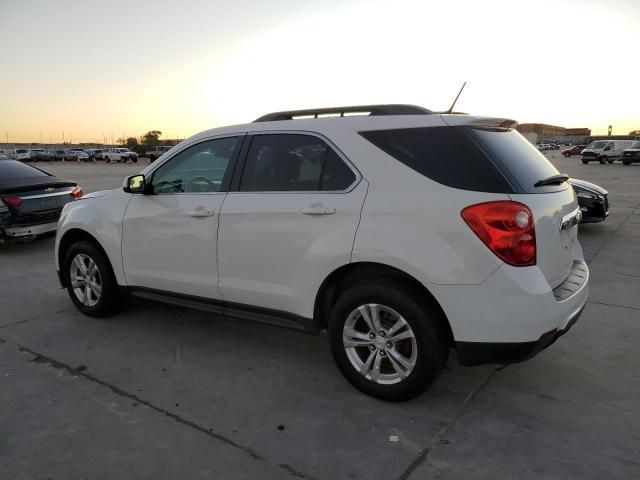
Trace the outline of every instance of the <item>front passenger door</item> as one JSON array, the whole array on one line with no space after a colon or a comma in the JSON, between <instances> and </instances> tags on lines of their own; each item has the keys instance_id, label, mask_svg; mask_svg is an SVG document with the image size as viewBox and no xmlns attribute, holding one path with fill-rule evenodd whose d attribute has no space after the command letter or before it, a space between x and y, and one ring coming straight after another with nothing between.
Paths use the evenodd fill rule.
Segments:
<instances>
[{"instance_id":1,"label":"front passenger door","mask_svg":"<svg viewBox=\"0 0 640 480\"><path fill-rule=\"evenodd\" d=\"M218 280L217 248L219 215L236 158L242 142L242 136L233 136L202 141L181 151L151 173L152 194L133 194L124 216L122 253L126 279L129 285L207 298L219 299Z\"/></svg>"}]
</instances>

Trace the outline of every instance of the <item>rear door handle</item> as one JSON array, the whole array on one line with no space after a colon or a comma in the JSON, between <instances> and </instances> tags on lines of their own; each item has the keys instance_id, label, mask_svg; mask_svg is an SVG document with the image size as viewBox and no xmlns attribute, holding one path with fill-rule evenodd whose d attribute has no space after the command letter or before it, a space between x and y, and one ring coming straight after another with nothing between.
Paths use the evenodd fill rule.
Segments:
<instances>
[{"instance_id":1,"label":"rear door handle","mask_svg":"<svg viewBox=\"0 0 640 480\"><path fill-rule=\"evenodd\" d=\"M331 215L336 213L336 208L329 208L321 206L310 206L302 210L302 213L306 215Z\"/></svg>"},{"instance_id":2,"label":"rear door handle","mask_svg":"<svg viewBox=\"0 0 640 480\"><path fill-rule=\"evenodd\" d=\"M210 217L214 215L214 212L203 208L197 208L197 209L193 211L188 213L189 216L196 218Z\"/></svg>"}]
</instances>

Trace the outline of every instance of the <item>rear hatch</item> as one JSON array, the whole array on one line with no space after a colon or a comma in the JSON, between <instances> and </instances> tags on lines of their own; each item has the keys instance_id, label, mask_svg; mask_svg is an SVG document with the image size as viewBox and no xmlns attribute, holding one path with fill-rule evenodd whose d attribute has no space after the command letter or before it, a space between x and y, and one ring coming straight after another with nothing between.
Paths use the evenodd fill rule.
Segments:
<instances>
[{"instance_id":1,"label":"rear hatch","mask_svg":"<svg viewBox=\"0 0 640 480\"><path fill-rule=\"evenodd\" d=\"M467 135L483 153L486 159L494 165L497 171L510 187L508 193L512 200L523 203L530 208L535 222L536 244L536 263L553 289L568 277L575 256L577 241L577 217L579 210L574 192L569 183L561 178L552 179L560 173L536 148L514 129L478 126L462 127ZM547 184L541 185L545 179L550 179Z\"/></svg>"}]
</instances>

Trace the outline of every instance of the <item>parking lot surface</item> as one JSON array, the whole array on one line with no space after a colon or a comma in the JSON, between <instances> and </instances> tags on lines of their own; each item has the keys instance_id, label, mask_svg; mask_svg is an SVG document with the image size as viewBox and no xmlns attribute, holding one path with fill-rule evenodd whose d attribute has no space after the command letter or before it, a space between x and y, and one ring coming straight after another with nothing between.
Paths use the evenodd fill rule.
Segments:
<instances>
[{"instance_id":1,"label":"parking lot surface","mask_svg":"<svg viewBox=\"0 0 640 480\"><path fill-rule=\"evenodd\" d=\"M332 362L327 339L141 300L131 300L121 314L109 319L93 319L78 313L56 279L52 236L0 248L0 479L134 478L479 479L640 479L640 273L640 165L582 165L577 157L565 159L556 151L547 155L563 173L599 184L610 191L611 215L604 223L579 226L579 237L591 270L590 299L580 320L567 335L529 362L507 366L458 367L452 351L447 369L429 392L407 403L386 403L360 394L344 380ZM81 163L47 164L41 167L61 177L77 180L87 192L120 186L123 178L140 170L147 163L134 165Z\"/></svg>"}]
</instances>

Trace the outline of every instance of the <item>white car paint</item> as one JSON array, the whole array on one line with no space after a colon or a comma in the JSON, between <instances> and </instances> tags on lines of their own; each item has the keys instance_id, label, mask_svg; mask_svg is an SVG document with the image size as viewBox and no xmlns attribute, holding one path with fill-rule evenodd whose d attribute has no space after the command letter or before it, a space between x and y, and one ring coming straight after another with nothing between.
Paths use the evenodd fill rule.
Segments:
<instances>
[{"instance_id":1,"label":"white car paint","mask_svg":"<svg viewBox=\"0 0 640 480\"><path fill-rule=\"evenodd\" d=\"M555 300L553 288L565 278L573 262L583 260L575 230L560 232L561 218L578 207L571 187L553 194L513 195L467 191L448 187L419 175L362 138L357 132L367 130L454 125L498 125L504 120L462 115L405 115L307 119L254 123L205 131L181 143L167 155L145 168L142 173L149 175L185 149L207 138L256 132L284 132L307 133L325 136L359 173L355 187L346 192L179 194L160 197L114 191L100 197L87 198L67 205L60 220L55 249L70 228L84 229L99 241L109 257L120 285L152 288L280 310L310 318L321 282L335 269L353 262L374 262L394 267L414 277L431 292L447 316L456 341L479 342L515 342L534 341L550 330L563 327L587 301L588 281L566 301ZM514 199L526 203L534 214L538 251L537 265L517 268L506 265L487 248L460 218L462 208L486 201ZM329 215L304 215L304 208L336 209ZM188 214L200 208L212 212L210 216L193 218Z\"/></svg>"}]
</instances>

